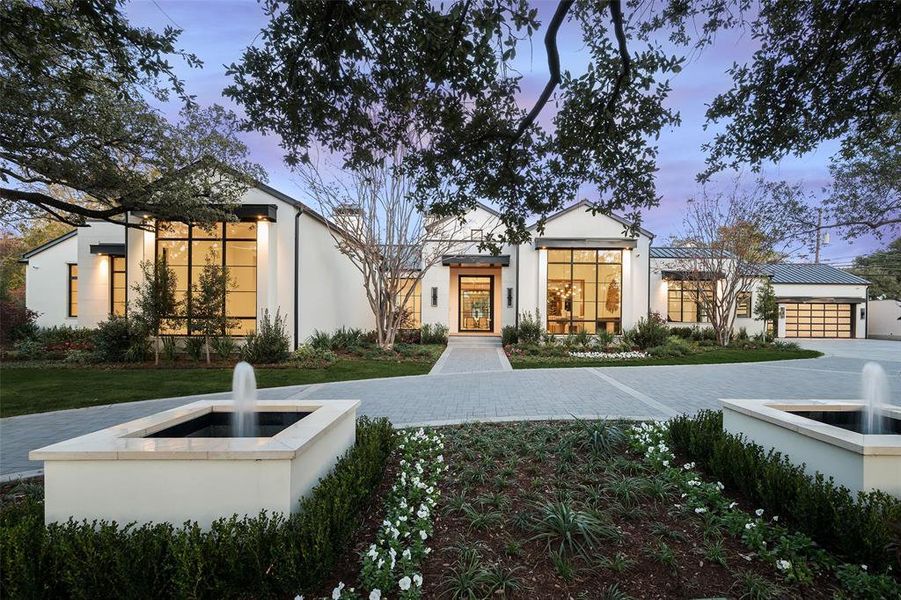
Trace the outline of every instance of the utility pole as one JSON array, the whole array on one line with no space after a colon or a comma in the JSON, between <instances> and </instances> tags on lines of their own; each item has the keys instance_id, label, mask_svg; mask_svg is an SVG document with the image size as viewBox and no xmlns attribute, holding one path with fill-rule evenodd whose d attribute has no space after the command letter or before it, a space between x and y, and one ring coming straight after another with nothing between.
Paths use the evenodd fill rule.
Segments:
<instances>
[{"instance_id":1,"label":"utility pole","mask_svg":"<svg viewBox=\"0 0 901 600\"><path fill-rule=\"evenodd\" d=\"M815 264L819 264L820 260L821 229L822 223L822 208L817 208L818 217L816 231L815 256Z\"/></svg>"}]
</instances>

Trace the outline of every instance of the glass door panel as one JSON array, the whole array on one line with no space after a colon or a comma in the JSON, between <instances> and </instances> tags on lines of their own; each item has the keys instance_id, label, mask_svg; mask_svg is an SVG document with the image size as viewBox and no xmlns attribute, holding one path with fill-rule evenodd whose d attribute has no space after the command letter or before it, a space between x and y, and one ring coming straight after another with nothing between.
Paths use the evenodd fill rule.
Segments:
<instances>
[{"instance_id":1,"label":"glass door panel","mask_svg":"<svg viewBox=\"0 0 901 600\"><path fill-rule=\"evenodd\" d=\"M460 276L459 283L459 331L464 332L493 332L493 276Z\"/></svg>"}]
</instances>

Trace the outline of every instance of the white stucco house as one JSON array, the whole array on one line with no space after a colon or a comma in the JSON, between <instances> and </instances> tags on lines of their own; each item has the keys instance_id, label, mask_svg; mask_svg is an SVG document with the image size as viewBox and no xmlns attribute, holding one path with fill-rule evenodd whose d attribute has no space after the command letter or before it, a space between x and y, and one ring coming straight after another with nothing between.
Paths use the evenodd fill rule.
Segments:
<instances>
[{"instance_id":1,"label":"white stucco house","mask_svg":"<svg viewBox=\"0 0 901 600\"><path fill-rule=\"evenodd\" d=\"M150 215L129 215L133 222L143 218L144 230L95 221L26 253L26 305L39 313L38 324L92 327L112 314L126 314L141 274L141 262L165 254L178 279L178 293L189 302L191 283L209 255L224 262L237 284L227 297L226 311L239 324L230 334L241 335L253 330L264 309L285 315L294 345L302 344L315 330L330 331L342 326L371 329L375 326L357 268L337 250L327 218L303 203L262 183L247 190L236 212L237 221L221 223L209 231L179 223L155 222ZM584 201L548 217L541 230L535 225L529 243L503 246L497 255L478 248L483 237L501 226L498 213L480 204L455 226L456 242L442 260L424 273L407 307L413 327L423 323L444 323L453 336L498 336L505 325L515 325L523 313L538 314L551 334L618 332L630 328L651 312L657 312L673 325L704 325L704 319L671 261L679 259L679 249L652 247L653 234L643 229L629 235L625 219L590 213ZM824 265L777 265L770 275L780 298L779 334L788 337L865 337L866 281ZM739 308L736 325L756 334L765 325L752 317L756 286ZM804 268L812 268L817 277L796 275ZM187 323L172 333L187 333Z\"/></svg>"}]
</instances>

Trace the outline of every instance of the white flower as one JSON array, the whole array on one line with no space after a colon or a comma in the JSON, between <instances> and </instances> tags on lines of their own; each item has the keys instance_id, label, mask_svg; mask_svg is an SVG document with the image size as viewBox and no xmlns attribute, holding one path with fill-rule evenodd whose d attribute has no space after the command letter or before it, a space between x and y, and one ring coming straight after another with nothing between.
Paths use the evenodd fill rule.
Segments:
<instances>
[{"instance_id":1,"label":"white flower","mask_svg":"<svg viewBox=\"0 0 901 600\"><path fill-rule=\"evenodd\" d=\"M867 565L865 564L861 564L860 566L863 571L867 571L868 569Z\"/></svg>"},{"instance_id":2,"label":"white flower","mask_svg":"<svg viewBox=\"0 0 901 600\"><path fill-rule=\"evenodd\" d=\"M407 560L410 560L411 558L411 554L410 549L405 549L402 554L402 557Z\"/></svg>"},{"instance_id":3,"label":"white flower","mask_svg":"<svg viewBox=\"0 0 901 600\"><path fill-rule=\"evenodd\" d=\"M444 458L443 455L439 455L436 459L438 463L442 463L444 462Z\"/></svg>"},{"instance_id":4,"label":"white flower","mask_svg":"<svg viewBox=\"0 0 901 600\"><path fill-rule=\"evenodd\" d=\"M424 541L426 540L428 536L425 530L420 530L419 534L422 541Z\"/></svg>"},{"instance_id":5,"label":"white flower","mask_svg":"<svg viewBox=\"0 0 901 600\"><path fill-rule=\"evenodd\" d=\"M381 600L381 592L379 589L375 589L371 591L369 596L369 600Z\"/></svg>"},{"instance_id":6,"label":"white flower","mask_svg":"<svg viewBox=\"0 0 901 600\"><path fill-rule=\"evenodd\" d=\"M779 517L780 516L776 515L772 517L772 519L774 522L778 522L779 521Z\"/></svg>"},{"instance_id":7,"label":"white flower","mask_svg":"<svg viewBox=\"0 0 901 600\"><path fill-rule=\"evenodd\" d=\"M339 582L338 586L333 589L332 596L332 600L340 600L342 593L343 588L344 589L345 585L343 582Z\"/></svg>"},{"instance_id":8,"label":"white flower","mask_svg":"<svg viewBox=\"0 0 901 600\"><path fill-rule=\"evenodd\" d=\"M776 565L779 569L784 571L790 569L791 565L790 561L782 559L777 561Z\"/></svg>"},{"instance_id":9,"label":"white flower","mask_svg":"<svg viewBox=\"0 0 901 600\"><path fill-rule=\"evenodd\" d=\"M724 489L724 485L721 482L717 481L716 484L717 489L721 491Z\"/></svg>"},{"instance_id":10,"label":"white flower","mask_svg":"<svg viewBox=\"0 0 901 600\"><path fill-rule=\"evenodd\" d=\"M414 584L418 587L421 587L423 580L422 575L418 573L417 573L413 575L413 580Z\"/></svg>"},{"instance_id":11,"label":"white flower","mask_svg":"<svg viewBox=\"0 0 901 600\"><path fill-rule=\"evenodd\" d=\"M304 600L304 596L298 594L298 595L295 596L294 600Z\"/></svg>"},{"instance_id":12,"label":"white flower","mask_svg":"<svg viewBox=\"0 0 901 600\"><path fill-rule=\"evenodd\" d=\"M402 591L406 591L410 589L411 585L411 578L408 576L404 576L398 583L399 587Z\"/></svg>"},{"instance_id":13,"label":"white flower","mask_svg":"<svg viewBox=\"0 0 901 600\"><path fill-rule=\"evenodd\" d=\"M670 463L669 462L668 460L665 460L662 462L663 466L668 467Z\"/></svg>"},{"instance_id":14,"label":"white flower","mask_svg":"<svg viewBox=\"0 0 901 600\"><path fill-rule=\"evenodd\" d=\"M756 511L755 509L755 514L759 517L761 517L764 513L764 509L757 509Z\"/></svg>"},{"instance_id":15,"label":"white flower","mask_svg":"<svg viewBox=\"0 0 901 600\"><path fill-rule=\"evenodd\" d=\"M706 508L700 507L694 509L695 513L700 514L702 514L706 512Z\"/></svg>"},{"instance_id":16,"label":"white flower","mask_svg":"<svg viewBox=\"0 0 901 600\"><path fill-rule=\"evenodd\" d=\"M737 502L733 502L731 503L730 503L728 508L731 509L735 508L738 504Z\"/></svg>"},{"instance_id":17,"label":"white flower","mask_svg":"<svg viewBox=\"0 0 901 600\"><path fill-rule=\"evenodd\" d=\"M755 525L753 522L749 522L745 524L745 529L748 530L753 529Z\"/></svg>"}]
</instances>

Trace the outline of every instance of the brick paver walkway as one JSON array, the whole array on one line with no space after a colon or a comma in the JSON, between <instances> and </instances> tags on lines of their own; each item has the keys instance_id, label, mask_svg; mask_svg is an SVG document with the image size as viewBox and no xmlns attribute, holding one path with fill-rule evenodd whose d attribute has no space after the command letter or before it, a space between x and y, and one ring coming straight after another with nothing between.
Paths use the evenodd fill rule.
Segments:
<instances>
[{"instance_id":1,"label":"brick paver walkway","mask_svg":"<svg viewBox=\"0 0 901 600\"><path fill-rule=\"evenodd\" d=\"M584 417L666 418L677 413L718 407L718 398L851 398L859 396L861 368L868 359L877 360L887 369L895 403L901 404L901 342L846 342L836 350L827 342L811 343L831 354L820 359L719 365L582 368L452 373L264 389L260 391L261 398L362 399L360 414L389 417L396 425L453 423L468 420L503 420ZM0 420L0 475L36 470L42 465L26 460L29 450L202 398L192 397L148 401L13 417ZM209 398L229 396L225 393L202 396ZM853 351L853 343L864 350Z\"/></svg>"}]
</instances>

